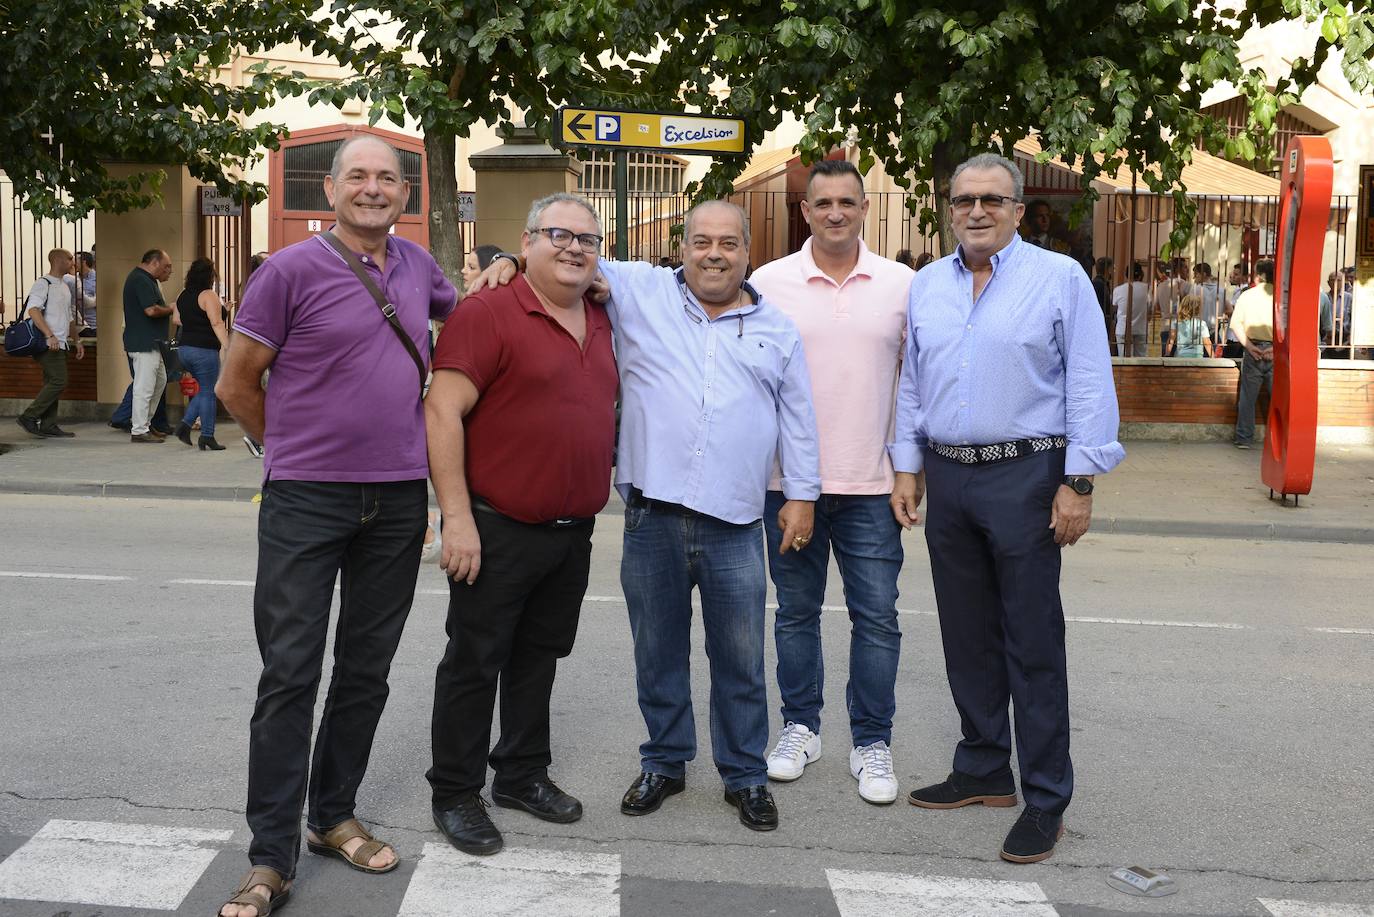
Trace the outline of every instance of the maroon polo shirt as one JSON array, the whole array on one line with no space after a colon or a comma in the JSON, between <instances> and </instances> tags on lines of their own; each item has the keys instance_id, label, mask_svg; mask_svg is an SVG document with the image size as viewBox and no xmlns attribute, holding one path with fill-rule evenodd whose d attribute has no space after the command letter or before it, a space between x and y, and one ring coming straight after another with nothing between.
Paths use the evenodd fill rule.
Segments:
<instances>
[{"instance_id":1,"label":"maroon polo shirt","mask_svg":"<svg viewBox=\"0 0 1374 917\"><path fill-rule=\"evenodd\" d=\"M438 338L432 364L435 370L456 370L469 377L479 393L479 401L464 420L466 473L469 490L509 517L531 523L596 515L608 500L615 431L614 404L618 383L610 326L604 307L588 300L585 304L587 332L584 349L544 308L522 274L508 286L483 290L461 301Z\"/></svg>"}]
</instances>

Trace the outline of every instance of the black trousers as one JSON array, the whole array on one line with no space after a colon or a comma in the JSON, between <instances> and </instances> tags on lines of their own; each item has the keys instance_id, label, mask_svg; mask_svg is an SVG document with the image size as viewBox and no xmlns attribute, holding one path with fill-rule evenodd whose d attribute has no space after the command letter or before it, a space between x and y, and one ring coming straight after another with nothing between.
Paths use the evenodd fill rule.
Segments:
<instances>
[{"instance_id":1,"label":"black trousers","mask_svg":"<svg viewBox=\"0 0 1374 917\"><path fill-rule=\"evenodd\" d=\"M484 786L488 761L495 772L494 788L513 792L546 777L550 762L550 700L558 659L569 655L574 645L582 600L588 584L593 520L559 528L521 523L490 511L474 511L482 551L480 572L474 584L451 580L447 626L448 646L437 671L432 726L433 765L427 774L436 808L449 808ZM500 698L500 740L491 748L491 726L499 682Z\"/></svg>"},{"instance_id":2,"label":"black trousers","mask_svg":"<svg viewBox=\"0 0 1374 917\"><path fill-rule=\"evenodd\" d=\"M301 810L308 799L308 824L319 832L353 817L356 794L367 767L376 728L388 695L387 675L413 600L427 513L427 488L424 480L384 483L327 483L271 480L264 484L259 519L259 554L254 604L255 625L263 666L250 733L247 821L254 836L248 853L253 864L271 867L289 879L293 876L299 851ZM334 638L334 665L312 756L311 726L324 655L336 577L340 580L340 609Z\"/></svg>"},{"instance_id":3,"label":"black trousers","mask_svg":"<svg viewBox=\"0 0 1374 917\"><path fill-rule=\"evenodd\" d=\"M966 465L941 458L926 449L927 507L926 535L949 683L964 735L954 754L954 769L978 777L1009 775L1011 748L1008 702L1014 703L1016 739L1023 794L1027 802L1055 815L1063 812L1072 797L1073 773L1069 752L1069 719L1064 618L1059 589L1061 551L1048 527L1054 497L1064 474L1064 450L1054 450L996 464Z\"/></svg>"}]
</instances>

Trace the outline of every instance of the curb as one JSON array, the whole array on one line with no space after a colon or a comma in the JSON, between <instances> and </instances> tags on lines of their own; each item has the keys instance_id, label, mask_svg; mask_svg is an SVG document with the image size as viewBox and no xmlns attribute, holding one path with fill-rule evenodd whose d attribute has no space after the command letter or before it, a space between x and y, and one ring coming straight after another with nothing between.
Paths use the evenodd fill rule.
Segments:
<instances>
[{"instance_id":1,"label":"curb","mask_svg":"<svg viewBox=\"0 0 1374 917\"><path fill-rule=\"evenodd\" d=\"M1095 523L1089 534L1150 535L1168 537L1221 538L1262 541L1374 544L1374 526L1326 526L1295 523L1246 522L1108 517ZM260 492L260 485L214 485L199 487L112 481L80 481L60 482L0 478L0 493L120 498L169 499L207 501L251 502ZM613 491L608 506L598 515L613 516L623 511L623 504Z\"/></svg>"}]
</instances>

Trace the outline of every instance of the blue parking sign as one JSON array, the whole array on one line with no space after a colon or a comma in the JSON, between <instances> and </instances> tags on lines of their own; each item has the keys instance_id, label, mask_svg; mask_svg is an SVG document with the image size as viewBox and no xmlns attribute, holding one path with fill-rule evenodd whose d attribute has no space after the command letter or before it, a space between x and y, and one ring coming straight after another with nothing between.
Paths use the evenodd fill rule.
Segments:
<instances>
[{"instance_id":1,"label":"blue parking sign","mask_svg":"<svg viewBox=\"0 0 1374 917\"><path fill-rule=\"evenodd\" d=\"M605 114L597 114L595 121L595 135L597 140L604 141L620 141L620 116Z\"/></svg>"}]
</instances>

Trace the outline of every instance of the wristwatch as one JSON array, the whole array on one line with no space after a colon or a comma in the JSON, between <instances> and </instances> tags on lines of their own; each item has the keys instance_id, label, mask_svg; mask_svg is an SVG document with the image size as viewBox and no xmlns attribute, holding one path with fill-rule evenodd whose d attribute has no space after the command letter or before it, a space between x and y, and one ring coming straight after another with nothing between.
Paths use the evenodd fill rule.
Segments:
<instances>
[{"instance_id":1,"label":"wristwatch","mask_svg":"<svg viewBox=\"0 0 1374 917\"><path fill-rule=\"evenodd\" d=\"M492 260L503 259L510 261L515 267L518 272L521 268L520 259L518 255L512 253L500 252L492 256Z\"/></svg>"},{"instance_id":2,"label":"wristwatch","mask_svg":"<svg viewBox=\"0 0 1374 917\"><path fill-rule=\"evenodd\" d=\"M1091 495L1094 490L1094 482L1090 477L1074 475L1065 475L1062 482L1080 495Z\"/></svg>"}]
</instances>

